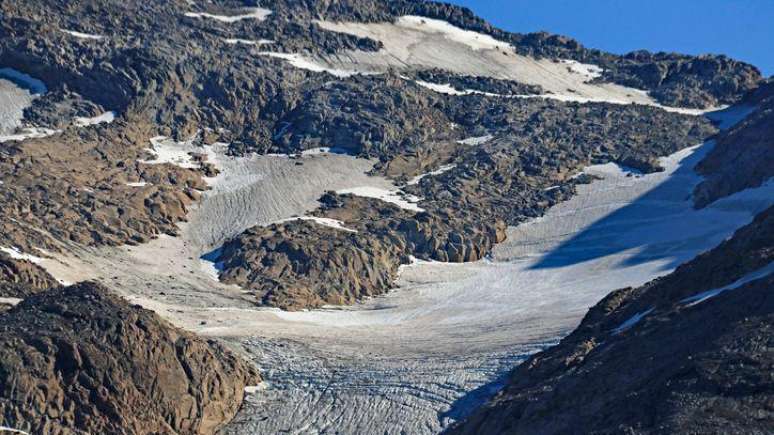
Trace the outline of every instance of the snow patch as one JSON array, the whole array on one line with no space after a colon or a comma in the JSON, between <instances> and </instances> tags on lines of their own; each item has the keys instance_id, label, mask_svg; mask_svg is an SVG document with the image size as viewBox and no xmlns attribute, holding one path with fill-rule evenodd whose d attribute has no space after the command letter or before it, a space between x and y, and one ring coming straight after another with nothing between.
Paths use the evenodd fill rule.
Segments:
<instances>
[{"instance_id":1,"label":"snow patch","mask_svg":"<svg viewBox=\"0 0 774 435\"><path fill-rule=\"evenodd\" d=\"M730 290L734 290L752 281L765 277L774 272L774 262L771 262L766 266L748 274L728 285L719 288L708 290L682 300L680 302L687 305L685 307L691 307L697 305L722 293Z\"/></svg>"},{"instance_id":2,"label":"snow patch","mask_svg":"<svg viewBox=\"0 0 774 435\"><path fill-rule=\"evenodd\" d=\"M619 326L612 331L612 335L617 335L624 331L629 329L637 324L637 323L654 310L654 307L647 310L636 314L624 322Z\"/></svg>"},{"instance_id":3,"label":"snow patch","mask_svg":"<svg viewBox=\"0 0 774 435\"><path fill-rule=\"evenodd\" d=\"M419 183L422 179L428 176L433 176L442 174L456 167L456 164L448 164L440 167L439 169L422 174L418 175L414 177L405 184L410 185L415 185Z\"/></svg>"},{"instance_id":4,"label":"snow patch","mask_svg":"<svg viewBox=\"0 0 774 435\"><path fill-rule=\"evenodd\" d=\"M579 74L583 76L588 79L593 79L601 77L604 70L600 67L596 65L588 64L584 64L574 60L561 60L562 63L566 65L571 72Z\"/></svg>"},{"instance_id":5,"label":"snow patch","mask_svg":"<svg viewBox=\"0 0 774 435\"><path fill-rule=\"evenodd\" d=\"M38 127L25 127L17 131L17 133L9 135L4 135L0 136L0 143L11 141L22 141L27 139L42 138L51 136L62 132L60 130Z\"/></svg>"},{"instance_id":6,"label":"snow patch","mask_svg":"<svg viewBox=\"0 0 774 435\"><path fill-rule=\"evenodd\" d=\"M126 183L126 186L133 187L144 187L148 185L150 183L143 181L139 181L141 182L130 182Z\"/></svg>"},{"instance_id":7,"label":"snow patch","mask_svg":"<svg viewBox=\"0 0 774 435\"><path fill-rule=\"evenodd\" d=\"M184 14L186 17L197 18L205 18L226 23L233 23L247 19L256 19L263 22L272 12L271 10L258 7L254 8L246 8L247 13L238 15L228 16L212 14L201 12L188 12Z\"/></svg>"},{"instance_id":8,"label":"snow patch","mask_svg":"<svg viewBox=\"0 0 774 435\"><path fill-rule=\"evenodd\" d=\"M43 260L42 258L32 255L23 253L16 247L0 247L0 251L5 253L12 258L18 260L25 260L31 262L35 264L40 264Z\"/></svg>"},{"instance_id":9,"label":"snow patch","mask_svg":"<svg viewBox=\"0 0 774 435\"><path fill-rule=\"evenodd\" d=\"M266 382L261 382L260 384L253 386L245 386L244 389L245 394L253 394L257 392L262 391L268 388L268 383Z\"/></svg>"},{"instance_id":10,"label":"snow patch","mask_svg":"<svg viewBox=\"0 0 774 435\"><path fill-rule=\"evenodd\" d=\"M47 92L47 88L42 81L22 72L7 67L5 68L0 68L0 77L5 78L20 84L31 91L34 94L39 94L41 95Z\"/></svg>"},{"instance_id":11,"label":"snow patch","mask_svg":"<svg viewBox=\"0 0 774 435\"><path fill-rule=\"evenodd\" d=\"M4 297L0 297L0 304L12 305L14 306L18 304L24 300L20 298ZM4 428L0 427L0 431Z\"/></svg>"},{"instance_id":12,"label":"snow patch","mask_svg":"<svg viewBox=\"0 0 774 435\"><path fill-rule=\"evenodd\" d=\"M157 136L150 139L152 147L145 149L155 155L155 159L151 160L138 160L139 163L155 165L169 163L185 169L197 169L201 168L201 164L192 157L191 153L204 153L207 157L205 163L217 164L217 154L213 148L216 144L199 147L193 145L192 141L177 142L164 136ZM216 177L202 177L208 184L212 184Z\"/></svg>"},{"instance_id":13,"label":"snow patch","mask_svg":"<svg viewBox=\"0 0 774 435\"><path fill-rule=\"evenodd\" d=\"M228 44L235 45L240 44L245 45L249 45L253 46L260 45L273 44L274 42L273 40L263 39L255 40L251 40L235 38L227 38L222 41Z\"/></svg>"},{"instance_id":14,"label":"snow patch","mask_svg":"<svg viewBox=\"0 0 774 435\"><path fill-rule=\"evenodd\" d=\"M289 222L297 220L307 221L311 221L321 225L336 229L354 233L356 233L359 231L346 227L342 221L330 218L311 216L303 216L301 217L292 217L279 220L270 223L266 226L273 224L280 224L285 222Z\"/></svg>"},{"instance_id":15,"label":"snow patch","mask_svg":"<svg viewBox=\"0 0 774 435\"><path fill-rule=\"evenodd\" d=\"M474 146L480 145L489 141L494 137L488 133L487 135L475 137L466 138L466 139L459 140L456 142L463 145Z\"/></svg>"},{"instance_id":16,"label":"snow patch","mask_svg":"<svg viewBox=\"0 0 774 435\"><path fill-rule=\"evenodd\" d=\"M392 190L369 186L363 186L361 187L349 188L336 191L337 194L352 194L358 196L379 199L386 202L394 204L403 209L415 212L424 212L416 203L422 199L412 195L408 195L398 189Z\"/></svg>"},{"instance_id":17,"label":"snow patch","mask_svg":"<svg viewBox=\"0 0 774 435\"><path fill-rule=\"evenodd\" d=\"M438 33L442 35L447 39L467 46L475 51L482 50L512 50L512 45L498 40L488 35L472 31L459 28L445 21L418 16L403 16L398 19L396 24L401 27L418 30L431 33Z\"/></svg>"},{"instance_id":18,"label":"snow patch","mask_svg":"<svg viewBox=\"0 0 774 435\"><path fill-rule=\"evenodd\" d=\"M467 95L471 92L465 91L460 91L453 87L449 84L439 84L418 80L415 81L418 85L434 91L440 93L448 95L455 95L459 96L463 95Z\"/></svg>"},{"instance_id":19,"label":"snow patch","mask_svg":"<svg viewBox=\"0 0 774 435\"><path fill-rule=\"evenodd\" d=\"M100 40L104 39L104 36L100 35L84 33L70 30L62 29L60 29L62 32L77 38L79 39L94 40Z\"/></svg>"},{"instance_id":20,"label":"snow patch","mask_svg":"<svg viewBox=\"0 0 774 435\"><path fill-rule=\"evenodd\" d=\"M258 55L276 58L284 60L294 67L315 72L326 72L334 76L341 78L346 78L359 73L354 70L350 70L331 68L325 66L312 60L306 58L298 54L283 53L277 52L259 52Z\"/></svg>"},{"instance_id":21,"label":"snow patch","mask_svg":"<svg viewBox=\"0 0 774 435\"><path fill-rule=\"evenodd\" d=\"M114 111L108 111L94 117L76 117L74 120L74 126L81 127L95 125L103 123L110 123L114 121L116 115Z\"/></svg>"},{"instance_id":22,"label":"snow patch","mask_svg":"<svg viewBox=\"0 0 774 435\"><path fill-rule=\"evenodd\" d=\"M15 429L10 427L0 425L0 432L5 431L13 433L17 433L27 435L31 435L27 432L22 430Z\"/></svg>"}]
</instances>

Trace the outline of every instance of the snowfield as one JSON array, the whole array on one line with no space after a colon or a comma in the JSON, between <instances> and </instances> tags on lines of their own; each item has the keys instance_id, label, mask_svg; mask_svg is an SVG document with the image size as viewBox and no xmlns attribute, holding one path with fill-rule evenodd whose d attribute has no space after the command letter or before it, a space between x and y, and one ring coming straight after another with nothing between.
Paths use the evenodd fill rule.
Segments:
<instances>
[{"instance_id":1,"label":"snowfield","mask_svg":"<svg viewBox=\"0 0 774 435\"><path fill-rule=\"evenodd\" d=\"M526 98L545 98L579 102L606 102L614 104L642 104L660 107L667 110L696 115L720 109L703 110L666 107L659 104L644 91L610 83L591 83L593 79L601 76L603 70L597 65L584 64L571 60L561 60L537 59L517 54L510 44L497 40L488 35L461 29L443 21L415 16L403 16L394 23L369 23L316 21L318 25L327 30L378 40L384 45L378 52L367 52L356 50L345 51L310 61L334 70L357 71L365 73L382 73L391 69L438 68L461 74L513 80L522 83L542 86L546 93L542 95L516 95L507 97ZM447 85L423 82L419 84L439 92L454 95L467 95L478 92L457 90Z\"/></svg>"},{"instance_id":2,"label":"snowfield","mask_svg":"<svg viewBox=\"0 0 774 435\"><path fill-rule=\"evenodd\" d=\"M253 359L268 382L261 394L249 395L242 410L223 433L317 433L335 430L342 433L437 433L495 392L514 365L568 333L594 303L614 289L644 284L719 243L773 201L774 183L741 192L695 211L689 197L699 178L691 169L713 145L710 141L661 159L665 172L637 176L614 164L590 166L583 171L602 178L579 188L577 196L550 209L545 216L508 230L508 240L497 246L489 259L471 263L416 262L402 267L395 291L352 306L293 312L257 307L243 289L217 281L218 265L206 260L226 241L249 227L308 215L326 190L400 194L391 181L366 175L375 162L342 154L314 153L300 156L302 167L285 156L226 157L224 145L211 147L220 173L181 229L181 237L164 236L140 246L74 250L74 257L59 260L75 278L105 281L133 302L152 309L179 326L205 336L221 338ZM718 115L727 124L744 116L745 110L735 108ZM471 144L488 139L470 138Z\"/></svg>"}]
</instances>

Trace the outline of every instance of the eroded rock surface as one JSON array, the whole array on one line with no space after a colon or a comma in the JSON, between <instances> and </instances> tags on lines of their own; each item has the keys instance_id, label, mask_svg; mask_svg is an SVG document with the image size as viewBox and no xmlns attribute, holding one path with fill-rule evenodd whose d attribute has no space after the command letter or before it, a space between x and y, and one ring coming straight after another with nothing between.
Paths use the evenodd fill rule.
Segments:
<instances>
[{"instance_id":1,"label":"eroded rock surface","mask_svg":"<svg viewBox=\"0 0 774 435\"><path fill-rule=\"evenodd\" d=\"M696 207L702 207L718 199L742 190L759 186L774 176L774 82L770 81L751 94L746 103L755 106L753 113L740 123L731 129L722 133L717 139L715 148L696 167L697 172L705 176L705 180L695 188L694 195Z\"/></svg>"},{"instance_id":2,"label":"eroded rock surface","mask_svg":"<svg viewBox=\"0 0 774 435\"><path fill-rule=\"evenodd\" d=\"M626 288L612 293L590 310L578 328L556 346L534 356L515 369L503 391L449 433L730 433L769 433L772 428L772 412L769 405L773 397L769 374L774 360L771 328L774 323L774 300L771 291L774 281L771 266L774 259L774 209L769 208L716 248L679 267L671 274L638 288Z\"/></svg>"},{"instance_id":3,"label":"eroded rock surface","mask_svg":"<svg viewBox=\"0 0 774 435\"><path fill-rule=\"evenodd\" d=\"M255 385L261 381L257 371L216 342L203 340L170 325L156 314L133 305L113 295L103 286L88 282L74 286L49 290L30 297L0 316L0 426L11 427L33 433L61 434L90 433L126 433L211 434L233 417L242 401L245 386Z\"/></svg>"}]
</instances>

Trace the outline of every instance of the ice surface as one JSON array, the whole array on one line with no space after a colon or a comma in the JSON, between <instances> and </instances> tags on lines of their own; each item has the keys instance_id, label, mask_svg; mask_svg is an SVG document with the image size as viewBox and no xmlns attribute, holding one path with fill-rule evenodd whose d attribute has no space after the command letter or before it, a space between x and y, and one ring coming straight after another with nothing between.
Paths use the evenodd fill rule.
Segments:
<instances>
[{"instance_id":1,"label":"ice surface","mask_svg":"<svg viewBox=\"0 0 774 435\"><path fill-rule=\"evenodd\" d=\"M774 273L774 262L772 262L767 265L740 278L731 284L718 288L705 291L680 301L690 307L699 304L720 294L727 291L734 290L748 283L767 276Z\"/></svg>"},{"instance_id":2,"label":"ice surface","mask_svg":"<svg viewBox=\"0 0 774 435\"><path fill-rule=\"evenodd\" d=\"M246 13L237 15L229 16L220 15L198 12L189 12L185 13L186 17L211 19L217 21L227 23L233 23L247 19L256 19L263 22L272 12L271 10L258 7L254 8L246 8Z\"/></svg>"},{"instance_id":3,"label":"ice surface","mask_svg":"<svg viewBox=\"0 0 774 435\"><path fill-rule=\"evenodd\" d=\"M515 364L569 332L593 304L613 290L627 286L639 286L719 243L773 202L774 186L767 185L737 193L696 211L689 196L700 179L691 169L714 144L709 143L687 149L660 160L666 171L632 177L628 171L613 164L590 166L584 171L603 178L578 187L578 195L551 208L545 216L508 230L508 240L496 246L490 259L473 263L416 262L402 267L395 291L352 306L300 312L258 309L244 290L218 282L202 266L200 257L248 227L308 213L319 205L316 200L325 192L372 186L376 192L398 194L398 189L387 180L365 175L375 162L337 154L302 155L303 167L288 158L266 156L228 157L216 150L220 175L181 228L181 237L162 236L138 247L110 247L78 253L90 278L106 282L133 302L152 309L179 326L206 336L224 338L254 360L269 384L260 394L249 396L235 420L222 432L229 434L293 432L298 433L438 433L495 392Z\"/></svg>"},{"instance_id":4,"label":"ice surface","mask_svg":"<svg viewBox=\"0 0 774 435\"><path fill-rule=\"evenodd\" d=\"M110 123L114 121L116 113L112 111L108 111L94 117L75 117L73 124L76 126L81 127L95 125L103 123Z\"/></svg>"},{"instance_id":5,"label":"ice surface","mask_svg":"<svg viewBox=\"0 0 774 435\"><path fill-rule=\"evenodd\" d=\"M104 39L104 36L79 32L70 30L61 29L62 32L77 38L79 39L96 40L100 40Z\"/></svg>"}]
</instances>

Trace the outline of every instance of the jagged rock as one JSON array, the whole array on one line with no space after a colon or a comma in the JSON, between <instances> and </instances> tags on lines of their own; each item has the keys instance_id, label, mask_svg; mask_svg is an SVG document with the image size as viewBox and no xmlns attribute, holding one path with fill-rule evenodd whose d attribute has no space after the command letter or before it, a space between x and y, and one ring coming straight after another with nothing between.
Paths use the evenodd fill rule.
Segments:
<instances>
[{"instance_id":1,"label":"jagged rock","mask_svg":"<svg viewBox=\"0 0 774 435\"><path fill-rule=\"evenodd\" d=\"M0 426L11 427L33 433L59 434L96 433L144 434L149 433L180 434L211 434L233 417L241 403L245 386L258 384L260 378L256 370L215 342L203 340L171 326L157 315L116 297L103 287L93 283L83 283L75 286L49 290L30 297L0 316Z\"/></svg>"},{"instance_id":2,"label":"jagged rock","mask_svg":"<svg viewBox=\"0 0 774 435\"><path fill-rule=\"evenodd\" d=\"M4 253L0 251L0 297L22 298L48 288L58 286L57 281L47 272L43 268L27 260L20 260L12 258Z\"/></svg>"},{"instance_id":3,"label":"jagged rock","mask_svg":"<svg viewBox=\"0 0 774 435\"><path fill-rule=\"evenodd\" d=\"M590 310L578 328L556 346L537 354L515 369L504 390L448 433L642 433L769 433L772 428L772 412L769 405L774 399L774 389L769 375L774 367L774 342L771 328L774 323L774 275L769 274L692 306L685 299L711 289L721 288L771 263L774 258L774 208L769 208L716 248L679 267L671 274L636 289L627 288L612 293Z\"/></svg>"},{"instance_id":4,"label":"jagged rock","mask_svg":"<svg viewBox=\"0 0 774 435\"><path fill-rule=\"evenodd\" d=\"M721 198L748 188L758 187L774 176L774 82L769 82L751 95L748 102L757 106L754 112L736 126L720 134L716 141L716 145L695 168L698 173L706 177L693 191L695 207L703 207Z\"/></svg>"}]
</instances>

